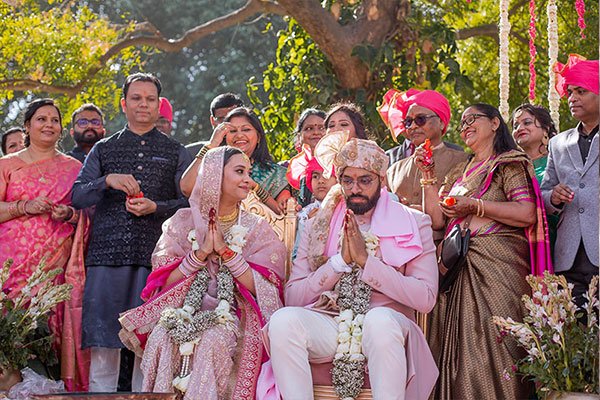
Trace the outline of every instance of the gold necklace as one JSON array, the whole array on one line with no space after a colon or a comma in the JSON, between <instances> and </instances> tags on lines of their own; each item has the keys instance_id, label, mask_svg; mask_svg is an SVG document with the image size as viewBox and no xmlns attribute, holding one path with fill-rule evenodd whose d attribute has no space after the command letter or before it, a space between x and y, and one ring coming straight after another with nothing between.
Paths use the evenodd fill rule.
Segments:
<instances>
[{"instance_id":1,"label":"gold necklace","mask_svg":"<svg viewBox=\"0 0 600 400\"><path fill-rule=\"evenodd\" d=\"M469 174L468 173L475 159L473 156L473 158L467 165L464 172L463 173L462 178L462 182L468 181L469 180L476 176L477 176L478 172L485 166L486 166L488 162L491 158L491 154L489 157L482 162Z\"/></svg>"},{"instance_id":2,"label":"gold necklace","mask_svg":"<svg viewBox=\"0 0 600 400\"><path fill-rule=\"evenodd\" d=\"M227 224L237 220L239 212L239 208L237 206L232 213L224 216L218 216L218 218L219 222L223 224Z\"/></svg>"}]
</instances>

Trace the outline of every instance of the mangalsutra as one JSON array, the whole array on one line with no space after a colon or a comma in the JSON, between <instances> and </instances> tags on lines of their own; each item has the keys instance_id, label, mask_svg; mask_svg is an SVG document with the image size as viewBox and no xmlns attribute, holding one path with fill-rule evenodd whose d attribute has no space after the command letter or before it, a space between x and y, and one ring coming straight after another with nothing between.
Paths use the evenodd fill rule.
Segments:
<instances>
[{"instance_id":1,"label":"mangalsutra","mask_svg":"<svg viewBox=\"0 0 600 400\"><path fill-rule=\"evenodd\" d=\"M33 158L29 151L24 152L26 153L31 161L31 164L33 164L37 170L39 172L40 176L37 181L43 184L47 183L47 180L45 175L38 165L37 164L37 163Z\"/></svg>"}]
</instances>

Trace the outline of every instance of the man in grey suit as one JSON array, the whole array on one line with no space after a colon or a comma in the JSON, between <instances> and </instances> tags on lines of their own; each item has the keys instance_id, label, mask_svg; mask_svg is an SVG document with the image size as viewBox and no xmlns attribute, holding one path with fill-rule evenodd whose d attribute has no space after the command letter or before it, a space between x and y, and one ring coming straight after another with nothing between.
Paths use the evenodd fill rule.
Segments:
<instances>
[{"instance_id":1,"label":"man in grey suit","mask_svg":"<svg viewBox=\"0 0 600 400\"><path fill-rule=\"evenodd\" d=\"M557 90L562 97L567 96L570 110L574 118L579 121L576 127L563 132L550 140L548 161L541 187L547 214L560 215L556 244L554 251L554 268L556 272L565 276L569 282L574 284L573 293L576 303L580 306L587 301L581 296L586 290L593 276L598 274L599 256L599 148L598 126L600 120L599 83L598 60L590 61L571 55L567 66L559 65L557 69Z\"/></svg>"}]
</instances>

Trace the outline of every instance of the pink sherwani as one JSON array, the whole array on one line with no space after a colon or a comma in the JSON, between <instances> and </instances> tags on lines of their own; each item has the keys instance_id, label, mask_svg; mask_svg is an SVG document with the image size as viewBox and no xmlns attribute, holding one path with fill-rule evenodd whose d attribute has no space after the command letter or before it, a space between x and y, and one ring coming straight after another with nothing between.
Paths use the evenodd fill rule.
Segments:
<instances>
[{"instance_id":1,"label":"pink sherwani","mask_svg":"<svg viewBox=\"0 0 600 400\"><path fill-rule=\"evenodd\" d=\"M380 243L375 256L369 256L361 278L372 287L371 309L391 308L404 316L400 318L405 341L406 359L406 399L427 399L436 382L438 371L424 336L415 322L415 311L426 313L434 308L438 289L438 273L430 219L427 215L392 201L387 192L383 191L372 217L370 231L379 237ZM342 200L337 206L331 220L325 253L330 258L315 270L309 259L309 238L314 227L315 219L309 220L299 243L298 254L284 292L286 306L299 306L322 313L337 314L335 286L342 274L335 271L331 265L331 256L339 252L337 239L341 226L340 218L345 212L345 205ZM332 361L334 353L320 359L310 358L311 362L321 363ZM366 355L368 327L365 322L363 341ZM385 338L385 329L371 328L376 330L376 335ZM397 262L391 265L382 260ZM374 370L369 359L369 370ZM270 331L271 343L275 339ZM370 311L366 316L365 321L369 318Z\"/></svg>"}]
</instances>

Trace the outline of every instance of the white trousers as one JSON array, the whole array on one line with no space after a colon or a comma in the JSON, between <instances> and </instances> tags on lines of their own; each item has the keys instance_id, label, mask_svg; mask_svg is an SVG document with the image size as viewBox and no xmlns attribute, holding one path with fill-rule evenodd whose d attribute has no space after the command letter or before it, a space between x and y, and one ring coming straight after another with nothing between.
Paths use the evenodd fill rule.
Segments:
<instances>
[{"instance_id":1,"label":"white trousers","mask_svg":"<svg viewBox=\"0 0 600 400\"><path fill-rule=\"evenodd\" d=\"M113 393L117 391L120 368L121 349L94 347L91 350L91 359L89 377L89 392ZM140 367L141 359L136 356L134 362L134 366L132 378L132 392L140 392L142 388L143 375Z\"/></svg>"},{"instance_id":2,"label":"white trousers","mask_svg":"<svg viewBox=\"0 0 600 400\"><path fill-rule=\"evenodd\" d=\"M336 351L338 327L332 316L298 307L285 307L274 313L270 320L268 333L270 342L271 361L276 381L284 400L302 400L313 399L313 385L309 361L332 358ZM406 351L404 347L409 321L403 314L386 307L372 308L366 315L363 326L363 351L368 360L369 377L374 400L404 400L407 375Z\"/></svg>"}]
</instances>

